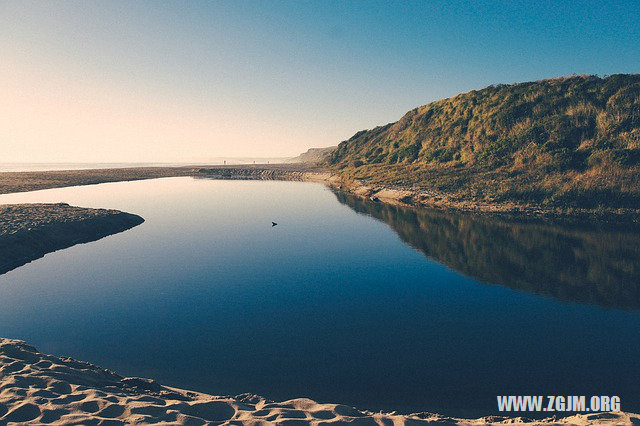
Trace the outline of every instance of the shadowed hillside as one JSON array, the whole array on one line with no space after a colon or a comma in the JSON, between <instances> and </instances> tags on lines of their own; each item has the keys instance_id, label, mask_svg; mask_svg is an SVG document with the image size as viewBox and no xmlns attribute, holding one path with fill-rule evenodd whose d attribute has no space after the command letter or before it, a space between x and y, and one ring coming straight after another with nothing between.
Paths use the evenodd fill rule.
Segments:
<instances>
[{"instance_id":1,"label":"shadowed hillside","mask_svg":"<svg viewBox=\"0 0 640 426\"><path fill-rule=\"evenodd\" d=\"M636 261L640 258L640 229L606 227L599 229L589 226L563 226L544 223L518 222L467 214L444 213L425 209L415 209L368 201L342 192L335 192L337 199L359 213L368 215L386 223L398 234L403 241L439 263L483 282L499 284L510 288L553 297L564 301L594 304L608 307L640 309L640 272Z\"/></svg>"},{"instance_id":2,"label":"shadowed hillside","mask_svg":"<svg viewBox=\"0 0 640 426\"><path fill-rule=\"evenodd\" d=\"M640 74L632 75L614 75L604 78L593 76L576 76L510 85L497 85L465 93L416 108L394 123L357 133L348 140L341 143L326 159L333 169L345 178L360 179L372 185L390 185L419 188L449 195L455 199L499 203L510 202L550 206L590 208L640 208Z\"/></svg>"}]
</instances>

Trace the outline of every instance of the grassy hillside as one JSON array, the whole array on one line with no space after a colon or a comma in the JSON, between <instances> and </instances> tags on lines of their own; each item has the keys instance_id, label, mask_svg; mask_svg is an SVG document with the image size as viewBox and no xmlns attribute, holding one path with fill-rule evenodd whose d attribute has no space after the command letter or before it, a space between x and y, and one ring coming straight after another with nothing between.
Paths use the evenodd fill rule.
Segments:
<instances>
[{"instance_id":1,"label":"grassy hillside","mask_svg":"<svg viewBox=\"0 0 640 426\"><path fill-rule=\"evenodd\" d=\"M630 75L614 75L604 78L593 76L574 76L520 84L492 86L435 102L412 110L398 121L374 129L359 132L339 146L327 159L336 172L347 178L362 179L373 185L409 186L440 193L459 200L569 207L640 208L640 74Z\"/></svg>"}]
</instances>

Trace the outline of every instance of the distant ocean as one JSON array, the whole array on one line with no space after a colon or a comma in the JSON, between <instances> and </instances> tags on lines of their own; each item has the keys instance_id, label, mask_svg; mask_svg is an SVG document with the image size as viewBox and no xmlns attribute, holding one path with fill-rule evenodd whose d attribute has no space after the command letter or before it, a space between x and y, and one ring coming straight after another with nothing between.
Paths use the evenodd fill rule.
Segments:
<instances>
[{"instance_id":1,"label":"distant ocean","mask_svg":"<svg viewBox=\"0 0 640 426\"><path fill-rule=\"evenodd\" d=\"M186 163L182 164L156 163L0 163L0 172L38 171L55 170L79 170L86 169L109 168L147 167L164 166L174 166L189 165Z\"/></svg>"}]
</instances>

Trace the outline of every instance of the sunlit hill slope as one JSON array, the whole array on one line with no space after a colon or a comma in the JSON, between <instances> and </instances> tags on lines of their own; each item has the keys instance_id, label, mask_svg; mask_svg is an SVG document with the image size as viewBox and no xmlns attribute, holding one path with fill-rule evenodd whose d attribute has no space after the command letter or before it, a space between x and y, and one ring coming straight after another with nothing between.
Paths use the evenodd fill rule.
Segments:
<instances>
[{"instance_id":1,"label":"sunlit hill slope","mask_svg":"<svg viewBox=\"0 0 640 426\"><path fill-rule=\"evenodd\" d=\"M590 208L640 208L640 74L628 75L614 75L604 78L593 76L575 76L509 85L497 85L465 93L411 110L397 122L359 132L339 145L326 159L333 171L346 178L361 179L370 184L418 188L448 195L454 199L495 203Z\"/></svg>"}]
</instances>

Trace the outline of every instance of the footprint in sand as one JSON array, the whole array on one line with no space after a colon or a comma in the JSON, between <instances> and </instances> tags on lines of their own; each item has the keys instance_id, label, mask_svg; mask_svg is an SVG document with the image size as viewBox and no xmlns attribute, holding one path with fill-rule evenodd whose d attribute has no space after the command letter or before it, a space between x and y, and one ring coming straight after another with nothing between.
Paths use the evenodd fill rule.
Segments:
<instances>
[{"instance_id":1,"label":"footprint in sand","mask_svg":"<svg viewBox=\"0 0 640 426\"><path fill-rule=\"evenodd\" d=\"M235 414L235 410L229 403L222 401L210 401L206 402L202 402L190 404L184 409L184 413L210 421L222 421L231 419Z\"/></svg>"},{"instance_id":2,"label":"footprint in sand","mask_svg":"<svg viewBox=\"0 0 640 426\"><path fill-rule=\"evenodd\" d=\"M279 417L281 419L305 419L307 414L300 410L294 410L296 409L292 410L283 410Z\"/></svg>"},{"instance_id":3,"label":"footprint in sand","mask_svg":"<svg viewBox=\"0 0 640 426\"><path fill-rule=\"evenodd\" d=\"M18 372L24 369L25 365L24 363L17 361L13 361L12 363L6 364L4 365L2 369L1 369L3 373L11 373Z\"/></svg>"},{"instance_id":4,"label":"footprint in sand","mask_svg":"<svg viewBox=\"0 0 640 426\"><path fill-rule=\"evenodd\" d=\"M110 404L97 413L98 417L113 418L121 417L125 410L124 406L117 404Z\"/></svg>"},{"instance_id":5,"label":"footprint in sand","mask_svg":"<svg viewBox=\"0 0 640 426\"><path fill-rule=\"evenodd\" d=\"M329 420L335 418L336 416L334 413L328 410L322 410L320 411L310 412L311 416L312 416L316 419L325 420Z\"/></svg>"},{"instance_id":6,"label":"footprint in sand","mask_svg":"<svg viewBox=\"0 0 640 426\"><path fill-rule=\"evenodd\" d=\"M94 413L100 410L100 406L97 401L85 401L79 405L79 408L83 411L89 413Z\"/></svg>"},{"instance_id":7,"label":"footprint in sand","mask_svg":"<svg viewBox=\"0 0 640 426\"><path fill-rule=\"evenodd\" d=\"M47 360L42 360L34 364L34 366L39 368L42 369L48 369L52 366L52 362Z\"/></svg>"},{"instance_id":8,"label":"footprint in sand","mask_svg":"<svg viewBox=\"0 0 640 426\"><path fill-rule=\"evenodd\" d=\"M49 390L56 393L61 395L66 394L71 394L72 390L71 386L67 383L58 381L51 380L47 389L48 390Z\"/></svg>"},{"instance_id":9,"label":"footprint in sand","mask_svg":"<svg viewBox=\"0 0 640 426\"><path fill-rule=\"evenodd\" d=\"M3 420L10 422L26 422L34 419L41 415L41 411L39 407L34 404L30 403L24 403L17 406L7 413Z\"/></svg>"},{"instance_id":10,"label":"footprint in sand","mask_svg":"<svg viewBox=\"0 0 640 426\"><path fill-rule=\"evenodd\" d=\"M69 411L64 409L46 409L42 411L42 415L39 420L39 422L44 423L52 423L58 421L63 416L70 413Z\"/></svg>"},{"instance_id":11,"label":"footprint in sand","mask_svg":"<svg viewBox=\"0 0 640 426\"><path fill-rule=\"evenodd\" d=\"M167 410L166 407L162 406L152 405L144 406L131 408L132 415L135 414L145 415L155 417L159 417L164 414L165 414Z\"/></svg>"}]
</instances>

